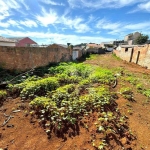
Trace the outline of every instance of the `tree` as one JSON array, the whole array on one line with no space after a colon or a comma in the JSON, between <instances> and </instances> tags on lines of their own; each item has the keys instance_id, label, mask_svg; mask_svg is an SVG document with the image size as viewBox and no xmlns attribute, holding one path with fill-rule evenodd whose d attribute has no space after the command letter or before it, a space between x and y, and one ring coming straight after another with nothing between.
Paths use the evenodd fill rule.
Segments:
<instances>
[{"instance_id":1,"label":"tree","mask_svg":"<svg viewBox=\"0 0 150 150\"><path fill-rule=\"evenodd\" d=\"M149 37L148 35L144 35L142 34L136 38L135 41L136 44L145 44Z\"/></svg>"}]
</instances>

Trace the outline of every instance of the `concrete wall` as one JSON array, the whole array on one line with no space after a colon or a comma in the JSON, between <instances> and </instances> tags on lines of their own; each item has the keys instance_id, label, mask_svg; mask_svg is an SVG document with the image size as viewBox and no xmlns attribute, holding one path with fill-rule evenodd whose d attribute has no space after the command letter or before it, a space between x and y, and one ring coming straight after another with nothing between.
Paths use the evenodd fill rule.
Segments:
<instances>
[{"instance_id":1,"label":"concrete wall","mask_svg":"<svg viewBox=\"0 0 150 150\"><path fill-rule=\"evenodd\" d=\"M149 69L150 69L150 44L146 44L146 45L139 46L135 46L132 48L121 48L121 50L115 50L113 51L116 55L122 59L127 61L129 62L133 62Z\"/></svg>"},{"instance_id":2,"label":"concrete wall","mask_svg":"<svg viewBox=\"0 0 150 150\"><path fill-rule=\"evenodd\" d=\"M14 47L16 48L10 47L0 47L0 66L7 69L14 70L12 69L19 70L26 70L30 69L34 67L44 66L49 64L50 63L55 63L63 61L69 61L71 58L71 54L70 50L62 47L51 46L53 47L42 48L36 47L18 47L20 48Z\"/></svg>"},{"instance_id":3,"label":"concrete wall","mask_svg":"<svg viewBox=\"0 0 150 150\"><path fill-rule=\"evenodd\" d=\"M11 42L4 42L0 41L0 46L16 46L16 44Z\"/></svg>"}]
</instances>

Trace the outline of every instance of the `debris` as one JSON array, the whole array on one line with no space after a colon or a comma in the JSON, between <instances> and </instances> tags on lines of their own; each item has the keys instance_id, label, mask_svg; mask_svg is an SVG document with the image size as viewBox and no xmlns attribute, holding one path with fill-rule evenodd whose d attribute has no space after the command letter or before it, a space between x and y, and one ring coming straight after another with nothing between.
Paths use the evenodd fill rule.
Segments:
<instances>
[{"instance_id":1,"label":"debris","mask_svg":"<svg viewBox=\"0 0 150 150\"><path fill-rule=\"evenodd\" d=\"M15 126L12 124L8 124L7 127L9 128L13 128Z\"/></svg>"},{"instance_id":2,"label":"debris","mask_svg":"<svg viewBox=\"0 0 150 150\"><path fill-rule=\"evenodd\" d=\"M11 111L14 113L20 112L22 110L13 110L15 111Z\"/></svg>"},{"instance_id":3,"label":"debris","mask_svg":"<svg viewBox=\"0 0 150 150\"><path fill-rule=\"evenodd\" d=\"M14 117L15 116L7 115L4 113L4 116L7 117L8 117L1 126L2 127L6 125L12 117L13 119Z\"/></svg>"}]
</instances>

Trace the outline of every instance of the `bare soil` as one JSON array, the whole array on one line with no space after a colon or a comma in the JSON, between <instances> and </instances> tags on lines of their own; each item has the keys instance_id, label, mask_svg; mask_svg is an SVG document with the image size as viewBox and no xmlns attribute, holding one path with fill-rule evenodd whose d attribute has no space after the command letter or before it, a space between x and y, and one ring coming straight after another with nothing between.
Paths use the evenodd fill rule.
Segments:
<instances>
[{"instance_id":1,"label":"bare soil","mask_svg":"<svg viewBox=\"0 0 150 150\"><path fill-rule=\"evenodd\" d=\"M4 115L9 115L13 116L4 127L0 127L0 148L7 150L41 150L39 149L46 150L94 150L94 148L91 144L91 135L95 134L95 130L94 122L96 121L97 115L96 113L88 117L88 126L89 126L88 130L80 126L79 134L74 134L76 135L70 134L66 135L66 139L59 138L54 135L53 134L49 140L43 128L39 124L37 118L31 118L29 110L28 101L23 101L19 98L14 99L10 97L3 104L0 108L0 125L9 117ZM125 99L120 95L118 95L119 97L116 101L120 109L122 114L128 116L129 127L132 133L136 138L131 144L130 147L125 147L126 150L150 150L150 104L145 96L134 91L134 96L135 102L132 102ZM86 63L96 65L112 69L112 68L116 68L120 67L134 74L139 77L143 77L143 75L150 76L150 71L138 65L124 61L115 59L111 54L106 54L104 55L100 55L93 60L88 60L84 62ZM121 150L122 148L118 146L115 146L115 142L113 150ZM112 90L117 91L120 87L120 83ZM121 142L126 146L126 139L121 139ZM149 79L146 79L143 78L143 82L147 82L145 81ZM20 110L20 111L13 113L14 110Z\"/></svg>"}]
</instances>

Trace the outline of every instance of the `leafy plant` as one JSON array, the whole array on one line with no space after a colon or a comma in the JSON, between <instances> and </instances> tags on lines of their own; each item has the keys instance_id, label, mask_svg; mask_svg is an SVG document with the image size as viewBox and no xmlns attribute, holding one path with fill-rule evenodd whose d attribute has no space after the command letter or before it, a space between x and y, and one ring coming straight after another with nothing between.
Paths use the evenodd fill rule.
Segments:
<instances>
[{"instance_id":1,"label":"leafy plant","mask_svg":"<svg viewBox=\"0 0 150 150\"><path fill-rule=\"evenodd\" d=\"M7 92L3 90L0 90L0 100L6 98Z\"/></svg>"},{"instance_id":2,"label":"leafy plant","mask_svg":"<svg viewBox=\"0 0 150 150\"><path fill-rule=\"evenodd\" d=\"M133 100L134 100L132 89L128 87L122 87L120 90L120 92L124 98L132 101Z\"/></svg>"},{"instance_id":3,"label":"leafy plant","mask_svg":"<svg viewBox=\"0 0 150 150\"><path fill-rule=\"evenodd\" d=\"M92 82L100 82L98 83L108 84L115 80L115 78L112 71L110 71L110 70L98 67L99 68L96 68L94 72L89 76L91 77L89 77Z\"/></svg>"},{"instance_id":4,"label":"leafy plant","mask_svg":"<svg viewBox=\"0 0 150 150\"><path fill-rule=\"evenodd\" d=\"M150 98L150 89L147 89L143 91L143 93L146 97Z\"/></svg>"}]
</instances>

